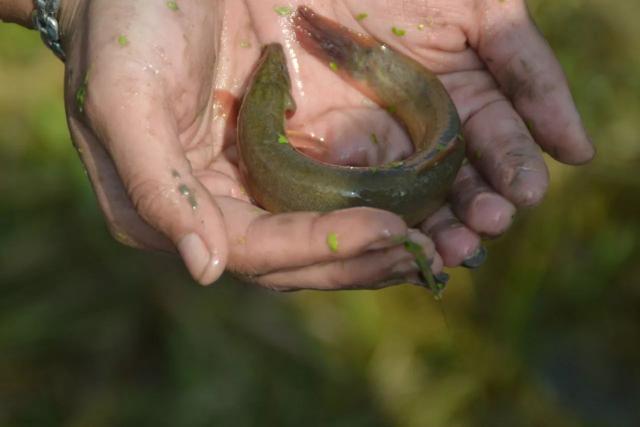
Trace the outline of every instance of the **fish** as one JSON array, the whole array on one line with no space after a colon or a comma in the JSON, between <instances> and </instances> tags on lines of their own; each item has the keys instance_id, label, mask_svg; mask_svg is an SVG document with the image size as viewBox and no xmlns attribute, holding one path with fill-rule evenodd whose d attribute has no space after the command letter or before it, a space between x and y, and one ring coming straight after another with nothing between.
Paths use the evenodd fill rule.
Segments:
<instances>
[{"instance_id":1,"label":"fish","mask_svg":"<svg viewBox=\"0 0 640 427\"><path fill-rule=\"evenodd\" d=\"M242 172L246 181L249 193L260 206L271 212L312 211L324 212L354 207L369 207L387 210L400 215L410 227L417 225L444 204L448 192L465 157L465 147L458 113L445 88L435 75L418 62L370 36L358 33L316 13L307 6L297 8L293 21L297 40L305 50L339 74L342 78L391 114L403 127L412 141L415 152L403 160L377 166L362 167L335 165L319 161L300 153L287 138L286 120L294 115L297 107L291 92L291 81L282 44L274 43L264 46L240 106L237 133Z\"/></svg>"}]
</instances>

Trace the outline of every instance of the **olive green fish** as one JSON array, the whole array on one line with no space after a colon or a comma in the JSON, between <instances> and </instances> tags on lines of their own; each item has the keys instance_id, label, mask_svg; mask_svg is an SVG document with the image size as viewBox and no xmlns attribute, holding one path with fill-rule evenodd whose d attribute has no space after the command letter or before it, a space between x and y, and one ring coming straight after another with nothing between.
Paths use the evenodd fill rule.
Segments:
<instances>
[{"instance_id":1,"label":"olive green fish","mask_svg":"<svg viewBox=\"0 0 640 427\"><path fill-rule=\"evenodd\" d=\"M300 153L287 141L285 127L286 117L295 113L296 106L291 94L291 85L284 52L280 44L272 44L265 46L240 108L238 120L238 134L241 162L250 193L257 203L271 212L304 211L327 211L360 206L384 209L401 215L410 226L416 225L441 206L463 160L465 149L460 136L460 121L453 103L439 80L419 63L370 37L359 34L315 13L307 7L300 7L294 17L294 25L298 40L304 48L389 112L403 125L415 148L414 154L402 161L375 167L355 167L332 165L315 160Z\"/></svg>"}]
</instances>

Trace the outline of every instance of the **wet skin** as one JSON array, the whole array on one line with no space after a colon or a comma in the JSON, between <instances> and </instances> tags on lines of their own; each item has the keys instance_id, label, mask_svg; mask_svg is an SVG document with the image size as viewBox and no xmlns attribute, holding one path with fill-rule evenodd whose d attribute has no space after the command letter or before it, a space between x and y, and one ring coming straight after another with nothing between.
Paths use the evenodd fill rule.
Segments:
<instances>
[{"instance_id":1,"label":"wet skin","mask_svg":"<svg viewBox=\"0 0 640 427\"><path fill-rule=\"evenodd\" d=\"M304 211L329 211L358 206L365 206L389 210L402 216L409 225L416 225L442 205L464 158L464 144L460 138L460 122L455 107L441 83L432 73L415 61L370 37L361 35L314 13L310 8L301 7L293 20L299 41L306 50L321 60L381 106L393 112L411 138L415 152L405 160L376 167L354 167L324 163L301 154L285 138L285 117L293 115L296 109L291 92L291 84L284 52L280 44L271 44L265 47L243 101L238 120L238 138L245 174L250 192L260 205L273 212Z\"/></svg>"},{"instance_id":2,"label":"wet skin","mask_svg":"<svg viewBox=\"0 0 640 427\"><path fill-rule=\"evenodd\" d=\"M451 267L476 256L481 236L497 236L507 229L518 206L530 206L540 201L547 184L547 173L538 145L564 163L586 163L595 153L584 131L559 64L529 18L524 0L369 0L290 0L288 6L307 5L336 21L381 40L436 72L458 107L470 161L460 169L446 205L421 224L422 233L407 229L402 219L386 211L358 208L324 214L295 213L270 215L256 207L244 192L236 151L236 132L222 101L213 94L228 92L232 101L242 95L262 45L277 42L284 45L291 71L293 96L304 107L288 123L293 131L338 143L316 157L331 163L367 166L395 161L412 153L410 143L403 128L382 109L363 103L363 95L297 44L290 17L276 14L273 8L283 3L273 0L247 0L228 2L178 2L178 10L156 0L67 0L62 2L60 15L66 53L66 105L71 134L90 177L111 232L122 243L146 249L178 250L194 278L204 284L213 283L225 269L251 274L255 281L267 287L341 289L359 286L376 288L393 277L410 277L418 270L410 255L394 237L407 236L433 254L435 273L444 262ZM340 252L330 252L326 241L328 233L339 236ZM76 96L80 87L86 87L84 109L80 111ZM380 144L374 146L368 137L375 131ZM391 31L392 26L407 32L402 37ZM355 19L360 12L368 12L366 20ZM124 47L118 40L123 34L129 42Z\"/></svg>"}]
</instances>

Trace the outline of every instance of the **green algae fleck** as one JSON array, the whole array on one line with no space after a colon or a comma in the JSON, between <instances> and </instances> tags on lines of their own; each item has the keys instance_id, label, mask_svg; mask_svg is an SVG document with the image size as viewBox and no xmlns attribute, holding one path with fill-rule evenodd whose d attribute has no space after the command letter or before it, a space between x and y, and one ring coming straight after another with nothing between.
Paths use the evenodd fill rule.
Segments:
<instances>
[{"instance_id":1,"label":"green algae fleck","mask_svg":"<svg viewBox=\"0 0 640 427\"><path fill-rule=\"evenodd\" d=\"M166 2L167 9L168 8L173 11L178 11L179 9L178 3L174 0L170 0Z\"/></svg>"},{"instance_id":2,"label":"green algae fleck","mask_svg":"<svg viewBox=\"0 0 640 427\"><path fill-rule=\"evenodd\" d=\"M336 233L329 233L327 236L327 244L331 252L336 253L338 253L339 249L339 244L338 237Z\"/></svg>"},{"instance_id":3,"label":"green algae fleck","mask_svg":"<svg viewBox=\"0 0 640 427\"><path fill-rule=\"evenodd\" d=\"M356 20L358 21L362 21L368 17L368 13L364 13L364 12L356 15Z\"/></svg>"},{"instance_id":4,"label":"green algae fleck","mask_svg":"<svg viewBox=\"0 0 640 427\"><path fill-rule=\"evenodd\" d=\"M289 6L276 6L275 8L274 6L274 11L280 16L284 17L289 16L293 13L293 9Z\"/></svg>"},{"instance_id":5,"label":"green algae fleck","mask_svg":"<svg viewBox=\"0 0 640 427\"><path fill-rule=\"evenodd\" d=\"M406 35L406 30L393 26L391 30L393 34L399 37Z\"/></svg>"}]
</instances>

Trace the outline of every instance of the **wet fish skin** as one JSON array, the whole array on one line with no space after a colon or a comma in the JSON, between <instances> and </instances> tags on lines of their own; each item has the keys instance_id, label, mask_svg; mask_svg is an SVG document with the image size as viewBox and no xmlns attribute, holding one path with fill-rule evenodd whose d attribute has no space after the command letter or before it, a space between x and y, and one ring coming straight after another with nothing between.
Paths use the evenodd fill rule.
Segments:
<instances>
[{"instance_id":1,"label":"wet fish skin","mask_svg":"<svg viewBox=\"0 0 640 427\"><path fill-rule=\"evenodd\" d=\"M464 158L465 148L460 136L460 122L454 105L438 78L414 60L371 38L352 31L301 6L293 20L299 41L305 49L327 64L334 63L340 75L392 114L405 128L415 147L415 153L403 161L375 167L351 167L326 164L305 156L283 141L286 117L295 112L285 54L280 44L265 45L241 105L238 120L238 138L242 169L247 181L249 192L259 205L272 212L305 211L328 211L359 206L366 206L388 210L401 215L410 226L418 224L442 205Z\"/></svg>"}]
</instances>

